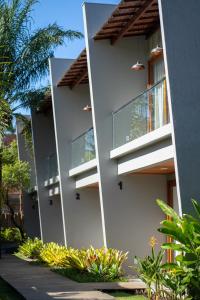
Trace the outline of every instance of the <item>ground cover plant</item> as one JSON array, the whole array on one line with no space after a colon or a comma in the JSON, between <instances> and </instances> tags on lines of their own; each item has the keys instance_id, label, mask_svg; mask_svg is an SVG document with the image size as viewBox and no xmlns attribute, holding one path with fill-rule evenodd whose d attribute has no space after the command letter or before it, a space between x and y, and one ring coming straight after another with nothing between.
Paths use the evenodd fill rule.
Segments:
<instances>
[{"instance_id":1,"label":"ground cover plant","mask_svg":"<svg viewBox=\"0 0 200 300\"><path fill-rule=\"evenodd\" d=\"M33 239L28 238L24 243L19 246L18 253L18 257L24 258L37 259L38 259L41 251L43 247L43 244L41 240L37 238Z\"/></svg>"},{"instance_id":2,"label":"ground cover plant","mask_svg":"<svg viewBox=\"0 0 200 300\"><path fill-rule=\"evenodd\" d=\"M123 271L122 267L127 258L127 253L114 249L108 249L104 247L99 249L95 249L91 247L87 249L79 249L67 248L63 246L59 245L55 243L51 243L43 244L40 240L36 239L33 240L29 239L21 245L18 250L17 257L24 258L37 259L38 263L42 263L49 267L54 271L60 274L70 278L79 282L115 281L124 280L123 275Z\"/></svg>"},{"instance_id":3,"label":"ground cover plant","mask_svg":"<svg viewBox=\"0 0 200 300\"><path fill-rule=\"evenodd\" d=\"M67 263L68 251L66 247L58 245L58 244L51 242L52 243L48 243L43 246L39 254L39 259L42 263L43 262L51 267L60 267L60 268L68 266L67 265Z\"/></svg>"},{"instance_id":4,"label":"ground cover plant","mask_svg":"<svg viewBox=\"0 0 200 300\"><path fill-rule=\"evenodd\" d=\"M128 292L118 291L110 293L109 294L114 297L118 300L146 300L148 299L144 296L140 295L134 295Z\"/></svg>"}]
</instances>

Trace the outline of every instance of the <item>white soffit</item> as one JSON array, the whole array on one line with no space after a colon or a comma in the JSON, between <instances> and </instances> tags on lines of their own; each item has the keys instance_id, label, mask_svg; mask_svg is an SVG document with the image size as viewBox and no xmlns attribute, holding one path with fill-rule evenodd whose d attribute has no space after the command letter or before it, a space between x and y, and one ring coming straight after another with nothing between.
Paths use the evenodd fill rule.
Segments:
<instances>
[{"instance_id":1,"label":"white soffit","mask_svg":"<svg viewBox=\"0 0 200 300\"><path fill-rule=\"evenodd\" d=\"M174 150L172 145L165 147L147 154L143 155L133 159L128 160L125 162L119 163L118 166L118 175L125 174L130 172L139 171L139 170L149 166L154 166L154 165L168 160L174 158Z\"/></svg>"}]
</instances>

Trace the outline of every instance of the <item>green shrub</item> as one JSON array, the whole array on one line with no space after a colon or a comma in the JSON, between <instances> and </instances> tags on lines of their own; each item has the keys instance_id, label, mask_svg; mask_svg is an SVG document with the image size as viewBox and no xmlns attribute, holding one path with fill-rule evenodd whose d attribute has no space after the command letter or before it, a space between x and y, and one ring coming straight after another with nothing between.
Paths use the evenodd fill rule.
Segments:
<instances>
[{"instance_id":1,"label":"green shrub","mask_svg":"<svg viewBox=\"0 0 200 300\"><path fill-rule=\"evenodd\" d=\"M44 262L49 266L55 268L63 273L67 274L70 269L70 273L83 275L87 278L91 278L95 281L112 281L116 279L119 279L122 274L122 266L123 262L127 259L127 253L124 253L115 249L105 249L107 248L94 249L92 246L88 249L80 249L67 248L52 242L47 244L43 245L41 241L37 239L32 240L28 239L24 244L19 247L18 257L19 255L29 258L36 258L40 262Z\"/></svg>"},{"instance_id":2,"label":"green shrub","mask_svg":"<svg viewBox=\"0 0 200 300\"><path fill-rule=\"evenodd\" d=\"M141 280L146 284L147 288L148 299L151 299L153 295L155 298L160 296L162 288L163 274L162 266L163 262L164 251L160 250L156 256L156 254L154 248L154 247L156 243L156 240L153 236L150 241L151 249L151 255L149 255L142 259L138 257L136 257L137 265L136 269Z\"/></svg>"},{"instance_id":3,"label":"green shrub","mask_svg":"<svg viewBox=\"0 0 200 300\"><path fill-rule=\"evenodd\" d=\"M39 258L42 261L48 264L49 266L54 267L66 267L68 264L68 259L67 261L68 253L69 252L66 247L62 246L59 245L53 242L45 244L40 253Z\"/></svg>"},{"instance_id":4,"label":"green shrub","mask_svg":"<svg viewBox=\"0 0 200 300\"><path fill-rule=\"evenodd\" d=\"M2 240L7 241L19 242L22 241L22 237L19 229L15 227L11 228L5 228L1 230L0 235Z\"/></svg>"},{"instance_id":5,"label":"green shrub","mask_svg":"<svg viewBox=\"0 0 200 300\"><path fill-rule=\"evenodd\" d=\"M73 269L79 270L80 272L85 271L87 271L87 261L86 256L87 250L83 249L78 250L78 249L69 248L67 259L68 263L68 267L72 268Z\"/></svg>"},{"instance_id":6,"label":"green shrub","mask_svg":"<svg viewBox=\"0 0 200 300\"><path fill-rule=\"evenodd\" d=\"M137 265L136 269L141 280L146 284L147 288L147 295L149 300L155 299L158 300L192 300L187 294L187 289L191 274L186 270L179 268L174 264L163 263L163 259L165 253L163 249L158 252L158 254L155 253L154 248L156 242L155 238L152 238L150 243L152 248L151 255L147 256L142 259L137 257Z\"/></svg>"},{"instance_id":7,"label":"green shrub","mask_svg":"<svg viewBox=\"0 0 200 300\"><path fill-rule=\"evenodd\" d=\"M107 249L105 248L95 249L91 246L88 250L84 249L78 250L70 249L68 256L68 267L78 270L82 272L87 272L95 276L103 281L109 280L113 280L120 277L122 274L122 265L127 258L127 253L124 253L115 249Z\"/></svg>"},{"instance_id":8,"label":"green shrub","mask_svg":"<svg viewBox=\"0 0 200 300\"><path fill-rule=\"evenodd\" d=\"M43 247L43 244L41 240L37 238L32 239L28 238L23 244L19 246L18 253L23 256L27 258L34 259L38 259L41 251Z\"/></svg>"},{"instance_id":9,"label":"green shrub","mask_svg":"<svg viewBox=\"0 0 200 300\"><path fill-rule=\"evenodd\" d=\"M180 272L181 268L184 275L188 284L187 287L188 294L195 300L199 300L200 290L200 206L196 200L192 200L193 206L197 216L193 216L186 214L181 217L177 215L175 211L161 200L157 200L157 202L160 207L165 214L171 217L171 220L165 220L161 222L162 226L158 231L173 238L173 242L169 243L164 243L162 247L165 249L170 249L177 252L178 254L175 258L175 263L167 265L168 269L173 269L177 272Z\"/></svg>"},{"instance_id":10,"label":"green shrub","mask_svg":"<svg viewBox=\"0 0 200 300\"><path fill-rule=\"evenodd\" d=\"M122 275L122 266L124 262L127 258L128 253L124 253L121 251L114 249L108 248L110 249L108 249L104 247L99 249L95 249L91 247L87 250L86 255L86 259L87 271L101 278L107 279L108 280L112 280L118 278Z\"/></svg>"}]
</instances>

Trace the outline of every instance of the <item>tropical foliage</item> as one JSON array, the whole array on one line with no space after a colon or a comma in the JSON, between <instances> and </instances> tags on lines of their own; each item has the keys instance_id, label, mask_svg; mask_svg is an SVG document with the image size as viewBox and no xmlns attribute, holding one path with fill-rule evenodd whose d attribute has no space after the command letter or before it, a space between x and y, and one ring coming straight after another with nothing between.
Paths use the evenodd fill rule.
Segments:
<instances>
[{"instance_id":1,"label":"tropical foliage","mask_svg":"<svg viewBox=\"0 0 200 300\"><path fill-rule=\"evenodd\" d=\"M95 249L93 247L89 247L91 248L87 250L86 256L87 262L87 268L88 272L103 278L112 279L118 278L123 274L122 269L122 265L127 258L128 253L125 253L121 251L114 249L109 248L109 249L105 248Z\"/></svg>"},{"instance_id":2,"label":"tropical foliage","mask_svg":"<svg viewBox=\"0 0 200 300\"><path fill-rule=\"evenodd\" d=\"M0 232L0 236L3 241L18 242L22 241L22 237L20 232L18 228L12 227L14 228L2 228Z\"/></svg>"},{"instance_id":3,"label":"tropical foliage","mask_svg":"<svg viewBox=\"0 0 200 300\"><path fill-rule=\"evenodd\" d=\"M63 45L67 41L82 37L81 33L76 31L63 29L55 22L42 28L33 28L34 22L32 16L32 11L39 0L0 0L0 88L0 134L3 134L8 127L12 125L12 117L19 117L19 109L24 108L36 107L44 98L49 89L46 85L42 87L41 82L45 82L49 70L48 59L54 55L54 51L58 46Z\"/></svg>"},{"instance_id":4,"label":"tropical foliage","mask_svg":"<svg viewBox=\"0 0 200 300\"><path fill-rule=\"evenodd\" d=\"M43 247L43 244L41 240L37 238L33 239L28 238L23 244L19 246L19 254L23 257L33 259L38 259L41 251Z\"/></svg>"},{"instance_id":5,"label":"tropical foliage","mask_svg":"<svg viewBox=\"0 0 200 300\"><path fill-rule=\"evenodd\" d=\"M72 40L76 38L80 38L82 35L78 32L71 30L66 30L57 25L56 23L50 24L43 28L33 29L33 21L31 14L34 7L38 2L38 0L0 0L0 45L7 45L2 50L2 57L8 57L11 63L7 65L5 72L12 74L12 86L9 86L5 91L6 100L11 104L18 99L24 107L24 105L30 106L27 102L29 102L27 95L31 98L33 98L30 94L37 90L33 87L48 74L48 58L53 56L53 53L57 46L64 44L66 40Z\"/></svg>"},{"instance_id":6,"label":"tropical foliage","mask_svg":"<svg viewBox=\"0 0 200 300\"><path fill-rule=\"evenodd\" d=\"M28 258L37 258L39 262L42 262L51 267L61 274L69 274L76 275L76 277L82 276L89 277L93 281L112 281L120 278L123 274L122 266L127 258L127 253L124 253L115 249L109 249L105 248L95 249L92 246L88 249L79 249L67 248L63 246L59 245L55 243L49 243L42 245L42 241L29 239L19 247L18 256L24 256Z\"/></svg>"},{"instance_id":7,"label":"tropical foliage","mask_svg":"<svg viewBox=\"0 0 200 300\"><path fill-rule=\"evenodd\" d=\"M66 267L68 264L68 256L69 252L67 248L63 246L61 246L53 242L43 245L45 246L41 249L41 251L39 257L41 261L52 267Z\"/></svg>"},{"instance_id":8,"label":"tropical foliage","mask_svg":"<svg viewBox=\"0 0 200 300\"><path fill-rule=\"evenodd\" d=\"M200 291L200 206L198 202L192 199L194 210L194 215L184 214L183 216L179 216L173 209L164 202L160 200L156 200L162 210L168 217L168 219L161 222L161 226L158 230L165 235L171 237L172 242L163 244L162 249L156 255L154 249L155 243L151 243L152 251L151 255L144 258L137 258L137 270L140 277L147 285L148 299L184 300L189 299L197 300L199 299ZM164 253L169 250L174 252L174 262L164 263Z\"/></svg>"},{"instance_id":9,"label":"tropical foliage","mask_svg":"<svg viewBox=\"0 0 200 300\"><path fill-rule=\"evenodd\" d=\"M28 188L30 184L30 167L28 163L18 160L17 144L14 140L9 146L3 146L1 155L2 167L1 171L2 171L1 194L0 202L1 206L4 205L9 208L11 218L13 225L17 227L20 231L22 238L24 238L23 224L16 221L14 217L14 210L11 203L9 199L9 193L14 191L18 191L20 193ZM19 202L23 203L22 202L22 197L20 196ZM19 205L20 214L21 212L21 205Z\"/></svg>"},{"instance_id":10,"label":"tropical foliage","mask_svg":"<svg viewBox=\"0 0 200 300\"><path fill-rule=\"evenodd\" d=\"M16 141L13 141L10 145L3 148L2 157L3 166L2 169L2 180L3 192L5 197L5 201L8 194L8 192L15 189L19 191L23 189L25 189L29 187L30 181L30 167L28 163L27 162L23 162L18 159L17 146L17 145Z\"/></svg>"},{"instance_id":11,"label":"tropical foliage","mask_svg":"<svg viewBox=\"0 0 200 300\"><path fill-rule=\"evenodd\" d=\"M188 297L187 290L188 280L191 274L187 274L181 269L176 268L175 270L173 264L169 269L169 264L164 263L164 250L160 250L157 254L155 253L154 246L152 246L151 251L151 255L147 256L142 259L137 257L137 265L135 268L141 280L146 284L147 288L147 296L149 300L187 300L192 299Z\"/></svg>"},{"instance_id":12,"label":"tropical foliage","mask_svg":"<svg viewBox=\"0 0 200 300\"><path fill-rule=\"evenodd\" d=\"M167 266L172 268L175 272L180 274L181 270L186 279L188 294L195 300L199 299L200 291L200 206L198 202L192 199L194 210L194 216L189 215L185 213L182 217L178 216L174 210L163 202L157 199L158 204L162 210L165 214L171 217L171 220L164 220L161 224L160 232L173 238L173 242L163 244L162 249L170 249L176 251L177 255L175 257L175 263Z\"/></svg>"},{"instance_id":13,"label":"tropical foliage","mask_svg":"<svg viewBox=\"0 0 200 300\"><path fill-rule=\"evenodd\" d=\"M150 300L153 296L158 297L161 293L162 289L162 281L163 277L162 270L162 266L164 254L164 250L160 250L157 255L156 255L154 247L156 242L155 238L153 237L152 237L150 242L151 246L151 255L149 255L143 259L136 257L137 264L137 268L136 269L139 275L143 282L145 282L147 286L147 291L148 297Z\"/></svg>"}]
</instances>

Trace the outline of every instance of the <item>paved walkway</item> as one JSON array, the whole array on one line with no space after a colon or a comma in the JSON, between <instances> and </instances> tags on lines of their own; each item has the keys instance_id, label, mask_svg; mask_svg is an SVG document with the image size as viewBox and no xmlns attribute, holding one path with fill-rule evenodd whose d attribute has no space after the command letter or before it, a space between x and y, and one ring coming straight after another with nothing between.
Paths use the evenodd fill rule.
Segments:
<instances>
[{"instance_id":1,"label":"paved walkway","mask_svg":"<svg viewBox=\"0 0 200 300\"><path fill-rule=\"evenodd\" d=\"M51 271L47 268L36 265L30 265L29 263L19 259L13 256L4 256L0 261L0 276L17 290L27 300L50 300L54 299L59 300L63 299L74 300L78 299L85 300L110 300L115 299L112 297L98 290L117 289L139 289L144 288L144 284L137 280L131 282L121 283L78 283L66 278L59 275Z\"/></svg>"}]
</instances>

